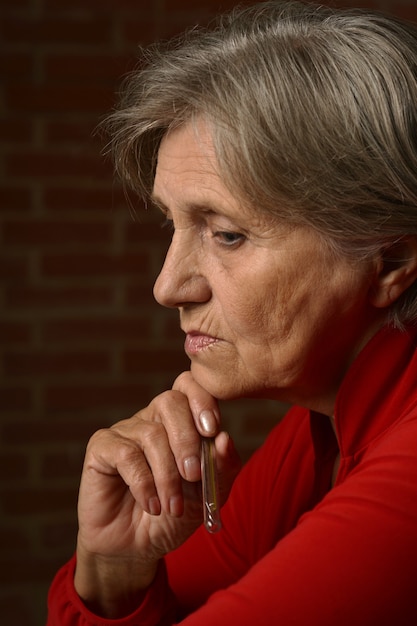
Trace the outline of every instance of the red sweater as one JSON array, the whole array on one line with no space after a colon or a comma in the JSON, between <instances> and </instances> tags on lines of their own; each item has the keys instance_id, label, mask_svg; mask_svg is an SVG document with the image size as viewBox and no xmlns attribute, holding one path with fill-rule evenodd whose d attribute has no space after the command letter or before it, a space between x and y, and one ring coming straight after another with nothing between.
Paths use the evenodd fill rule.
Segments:
<instances>
[{"instance_id":1,"label":"red sweater","mask_svg":"<svg viewBox=\"0 0 417 626\"><path fill-rule=\"evenodd\" d=\"M341 458L336 484L330 489L333 464L337 453L337 444L328 418L299 407L293 408L239 474L222 514L223 530L212 537L202 527L182 546L166 558L144 602L133 615L120 620L106 620L95 617L83 605L73 589L74 559L59 571L50 589L48 626L153 626L180 622L184 626L272 626L401 626L416 623L417 613L417 327L403 332L384 329L371 340L352 365L339 391L335 415Z\"/></svg>"}]
</instances>

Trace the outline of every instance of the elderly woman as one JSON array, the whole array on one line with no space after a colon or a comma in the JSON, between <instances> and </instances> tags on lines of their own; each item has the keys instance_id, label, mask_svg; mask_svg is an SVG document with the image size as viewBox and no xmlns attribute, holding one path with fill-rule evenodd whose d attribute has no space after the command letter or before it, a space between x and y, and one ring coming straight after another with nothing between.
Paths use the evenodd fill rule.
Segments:
<instances>
[{"instance_id":1,"label":"elderly woman","mask_svg":"<svg viewBox=\"0 0 417 626\"><path fill-rule=\"evenodd\" d=\"M417 97L417 31L411 25L368 11L340 11L298 2L266 2L227 16L211 31L196 31L167 49L148 52L146 65L130 79L123 103L111 120L112 144L116 167L125 182L160 209L173 230L172 242L154 291L158 303L178 309L191 369L178 377L172 390L161 394L134 416L94 435L88 446L79 497L79 529L77 555L57 575L49 593L49 626L194 624L199 625L396 626L413 624L417 614L415 591L417 576ZM241 472L231 440L221 429L217 401L240 397L271 398L294 405ZM214 443L223 522L219 533L208 533L202 522L200 441L209 436ZM215 474L207 479L215 489Z\"/></svg>"}]
</instances>

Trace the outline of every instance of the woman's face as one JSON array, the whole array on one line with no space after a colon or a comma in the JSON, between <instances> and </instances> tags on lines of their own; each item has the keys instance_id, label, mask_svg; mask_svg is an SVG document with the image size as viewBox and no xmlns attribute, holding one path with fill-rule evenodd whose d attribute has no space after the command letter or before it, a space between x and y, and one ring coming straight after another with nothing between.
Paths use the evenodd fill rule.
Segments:
<instances>
[{"instance_id":1,"label":"woman's face","mask_svg":"<svg viewBox=\"0 0 417 626\"><path fill-rule=\"evenodd\" d=\"M299 403L324 412L331 411L337 389L348 366L374 329L375 313L368 299L373 269L371 264L355 264L333 256L316 233L306 228L288 226L254 208L249 210L225 187L219 175L210 135L202 124L196 129L189 124L169 133L161 143L154 185L154 199L173 226L173 237L164 265L155 285L154 294L160 305L179 308L181 327L186 334L185 349L191 360L191 370L195 379L214 396L222 399L245 396L268 397Z\"/></svg>"}]
</instances>

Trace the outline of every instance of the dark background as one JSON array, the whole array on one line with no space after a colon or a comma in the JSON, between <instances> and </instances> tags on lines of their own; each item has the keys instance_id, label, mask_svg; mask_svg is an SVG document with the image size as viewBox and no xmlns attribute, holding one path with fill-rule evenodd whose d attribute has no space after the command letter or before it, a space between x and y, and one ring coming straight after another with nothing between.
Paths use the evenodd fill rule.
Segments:
<instances>
[{"instance_id":1,"label":"dark background","mask_svg":"<svg viewBox=\"0 0 417 626\"><path fill-rule=\"evenodd\" d=\"M236 4L227 0L0 0L0 140L0 622L6 626L44 626L46 617L46 591L55 572L71 555L75 545L77 492L85 445L93 431L130 415L171 385L176 375L187 367L175 312L164 311L153 302L152 286L168 244L167 235L159 226L160 218L137 207L136 221L119 186L113 181L111 165L102 157L103 141L93 130L111 108L122 76L134 67L137 45L168 37L196 23L204 24L215 14ZM284 407L270 403L238 402L223 406L224 426L231 432L244 459L249 457L284 411ZM332 4L375 7L417 20L416 0L366 2L336 2Z\"/></svg>"}]
</instances>

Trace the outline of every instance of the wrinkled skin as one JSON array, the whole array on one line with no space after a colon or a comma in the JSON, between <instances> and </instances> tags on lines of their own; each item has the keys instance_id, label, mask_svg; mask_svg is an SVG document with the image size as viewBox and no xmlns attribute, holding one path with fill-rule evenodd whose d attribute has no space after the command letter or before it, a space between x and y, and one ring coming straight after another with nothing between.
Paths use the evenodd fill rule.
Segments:
<instances>
[{"instance_id":1,"label":"wrinkled skin","mask_svg":"<svg viewBox=\"0 0 417 626\"><path fill-rule=\"evenodd\" d=\"M108 617L115 617L128 612L137 603L141 591L152 582L159 561L165 554L179 546L201 523L202 515L200 456L201 435L216 435L216 448L221 500L225 500L240 466L240 461L227 434L219 431L217 402L194 381L190 373L186 372L177 379L172 390L157 396L148 406L129 419L120 422L111 428L98 431L90 440L86 454L79 496L79 531L77 553L78 563L75 582L78 593L92 610ZM202 413L204 424L210 428L204 431L199 419Z\"/></svg>"},{"instance_id":2,"label":"wrinkled skin","mask_svg":"<svg viewBox=\"0 0 417 626\"><path fill-rule=\"evenodd\" d=\"M408 239L397 251L399 263L385 267L383 257L357 263L332 256L317 234L305 228L290 228L260 211L244 209L220 178L210 137L205 128L183 127L164 137L160 148L154 188L155 201L175 228L171 244L154 292L159 304L179 309L181 326L186 334L185 349L191 361L191 371L178 376L171 391L164 392L132 417L97 433L89 441L81 482L79 501L79 527L75 588L90 610L111 619L124 616L137 606L145 589L154 581L160 559L185 541L202 522L200 452L201 436L215 437L221 501L225 501L241 464L227 434L221 431L217 398L266 397L302 404L331 417L339 384L354 357L384 321L387 308L416 277L417 243Z\"/></svg>"}]
</instances>

